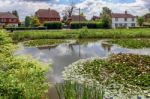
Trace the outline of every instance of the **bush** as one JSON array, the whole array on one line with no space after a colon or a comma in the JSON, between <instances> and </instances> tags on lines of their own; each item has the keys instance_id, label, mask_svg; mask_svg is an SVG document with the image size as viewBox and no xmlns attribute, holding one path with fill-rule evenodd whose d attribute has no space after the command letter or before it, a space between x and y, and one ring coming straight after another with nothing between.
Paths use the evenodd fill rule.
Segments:
<instances>
[{"instance_id":1,"label":"bush","mask_svg":"<svg viewBox=\"0 0 150 99\"><path fill-rule=\"evenodd\" d=\"M20 56L20 57L12 55L13 51L14 51L13 49L14 45L11 43L12 41L11 39L6 32L1 30L0 33L0 99L41 99L45 93L48 89L48 84L45 77L46 71L47 69L44 67L40 65L42 64L33 59L28 57L24 57Z\"/></svg>"},{"instance_id":2,"label":"bush","mask_svg":"<svg viewBox=\"0 0 150 99\"><path fill-rule=\"evenodd\" d=\"M47 22L43 24L45 25L44 26L48 28L46 29L61 29L62 27L62 23L60 22Z\"/></svg>"},{"instance_id":3,"label":"bush","mask_svg":"<svg viewBox=\"0 0 150 99\"><path fill-rule=\"evenodd\" d=\"M101 22L79 22L81 23L77 22L71 22L70 27L72 29L79 29L85 27L87 27L89 29L93 29L102 28L103 26Z\"/></svg>"},{"instance_id":4,"label":"bush","mask_svg":"<svg viewBox=\"0 0 150 99\"><path fill-rule=\"evenodd\" d=\"M9 31L12 31L17 30L15 31L20 30L46 30L46 27L7 27L9 28L4 28Z\"/></svg>"},{"instance_id":5,"label":"bush","mask_svg":"<svg viewBox=\"0 0 150 99\"><path fill-rule=\"evenodd\" d=\"M87 23L85 22L79 22L81 23L77 22L71 22L70 27L72 29L79 29L85 26L87 26Z\"/></svg>"}]
</instances>

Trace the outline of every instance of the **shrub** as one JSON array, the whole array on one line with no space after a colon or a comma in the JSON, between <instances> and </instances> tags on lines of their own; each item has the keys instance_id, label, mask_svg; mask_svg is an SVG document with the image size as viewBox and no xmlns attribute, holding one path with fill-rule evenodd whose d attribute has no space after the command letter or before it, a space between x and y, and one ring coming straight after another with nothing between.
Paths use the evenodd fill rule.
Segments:
<instances>
[{"instance_id":1,"label":"shrub","mask_svg":"<svg viewBox=\"0 0 150 99\"><path fill-rule=\"evenodd\" d=\"M45 25L44 26L48 28L46 29L61 29L62 27L62 23L60 22L47 22L43 24Z\"/></svg>"},{"instance_id":2,"label":"shrub","mask_svg":"<svg viewBox=\"0 0 150 99\"><path fill-rule=\"evenodd\" d=\"M11 39L5 31L0 31L0 99L41 99L45 93L48 89L48 84L46 81L45 75L46 71L46 68L41 66L41 63L40 63L36 61L31 58L25 57L20 56L20 57L12 55L14 45L11 43L12 41Z\"/></svg>"},{"instance_id":3,"label":"shrub","mask_svg":"<svg viewBox=\"0 0 150 99\"><path fill-rule=\"evenodd\" d=\"M79 29L85 27L90 28L88 29L93 29L102 28L102 23L100 22L79 22L81 23L77 22L71 22L70 27L72 29Z\"/></svg>"},{"instance_id":4,"label":"shrub","mask_svg":"<svg viewBox=\"0 0 150 99\"><path fill-rule=\"evenodd\" d=\"M71 22L70 27L72 29L79 29L85 26L87 26L87 23L85 22L79 22L81 23L77 22Z\"/></svg>"}]
</instances>

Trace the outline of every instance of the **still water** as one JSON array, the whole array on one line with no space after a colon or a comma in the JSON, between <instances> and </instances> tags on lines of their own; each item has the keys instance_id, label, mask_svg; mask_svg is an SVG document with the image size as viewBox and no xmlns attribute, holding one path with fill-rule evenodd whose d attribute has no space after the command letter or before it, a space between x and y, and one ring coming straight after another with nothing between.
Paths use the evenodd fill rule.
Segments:
<instances>
[{"instance_id":1,"label":"still water","mask_svg":"<svg viewBox=\"0 0 150 99\"><path fill-rule=\"evenodd\" d=\"M123 48L118 45L112 45L105 42L103 41L105 40L96 40L92 41L76 42L69 44L71 43L63 43L55 46L43 47L39 48L35 47L26 47L22 45L23 47L16 52L15 55L30 55L34 58L37 59L42 62L50 64L51 62L52 66L52 72L49 72L47 76L50 82L54 83L58 83L62 82L62 78L61 74L65 67L74 62L80 59L84 59L94 57L107 57L111 54L116 53L130 53L144 55L150 55L150 48L138 49L133 49ZM53 95L53 92L52 93Z\"/></svg>"}]
</instances>

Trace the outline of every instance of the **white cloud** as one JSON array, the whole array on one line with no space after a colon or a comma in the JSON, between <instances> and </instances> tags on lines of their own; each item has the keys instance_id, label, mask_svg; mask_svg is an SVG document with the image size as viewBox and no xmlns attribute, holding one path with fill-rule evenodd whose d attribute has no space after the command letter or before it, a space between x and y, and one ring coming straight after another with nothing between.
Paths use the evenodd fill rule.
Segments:
<instances>
[{"instance_id":1,"label":"white cloud","mask_svg":"<svg viewBox=\"0 0 150 99\"><path fill-rule=\"evenodd\" d=\"M87 17L88 19L92 16L95 15L99 15L99 14L102 9L102 7L106 6L110 8L114 12L125 12L123 11L127 10L135 15L142 15L148 12L148 7L150 7L150 0L136 0L135 2L131 3L117 3L107 2L103 0L82 0L82 2L77 4L76 7L78 8L80 7ZM30 15L34 15L34 12L37 10L41 8L46 8L46 9L50 7L50 8L55 9L59 12L61 13L65 8L68 5L62 4L51 2L27 2L27 0L5 0L0 0L0 12L16 10L18 11L21 18L22 20L25 16ZM57 2L60 0L51 0ZM35 1L33 0L28 0L29 1ZM37 1L41 1L39 0L34 0Z\"/></svg>"}]
</instances>

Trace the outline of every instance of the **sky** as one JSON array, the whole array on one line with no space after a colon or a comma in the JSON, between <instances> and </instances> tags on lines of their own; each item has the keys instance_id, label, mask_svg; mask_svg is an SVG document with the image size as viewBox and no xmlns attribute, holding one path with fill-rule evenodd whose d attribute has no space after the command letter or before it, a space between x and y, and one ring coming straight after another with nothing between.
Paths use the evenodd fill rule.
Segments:
<instances>
[{"instance_id":1,"label":"sky","mask_svg":"<svg viewBox=\"0 0 150 99\"><path fill-rule=\"evenodd\" d=\"M111 12L118 13L124 13L125 10L129 11L127 12L129 13L140 16L144 14L149 12L150 6L150 0L0 0L0 12L6 12L10 11L11 12L13 10L17 10L19 14L21 20L22 20L26 17L24 16L34 15L35 11L36 11L39 9L47 9L49 8L57 10L60 13L61 17L63 12L70 4L70 2L74 2L76 7L76 9L81 8L81 12L83 12L87 19L90 19L94 14L94 16L99 15L102 10L102 7L108 7L113 11ZM77 10L75 10L74 14L77 14Z\"/></svg>"}]
</instances>

